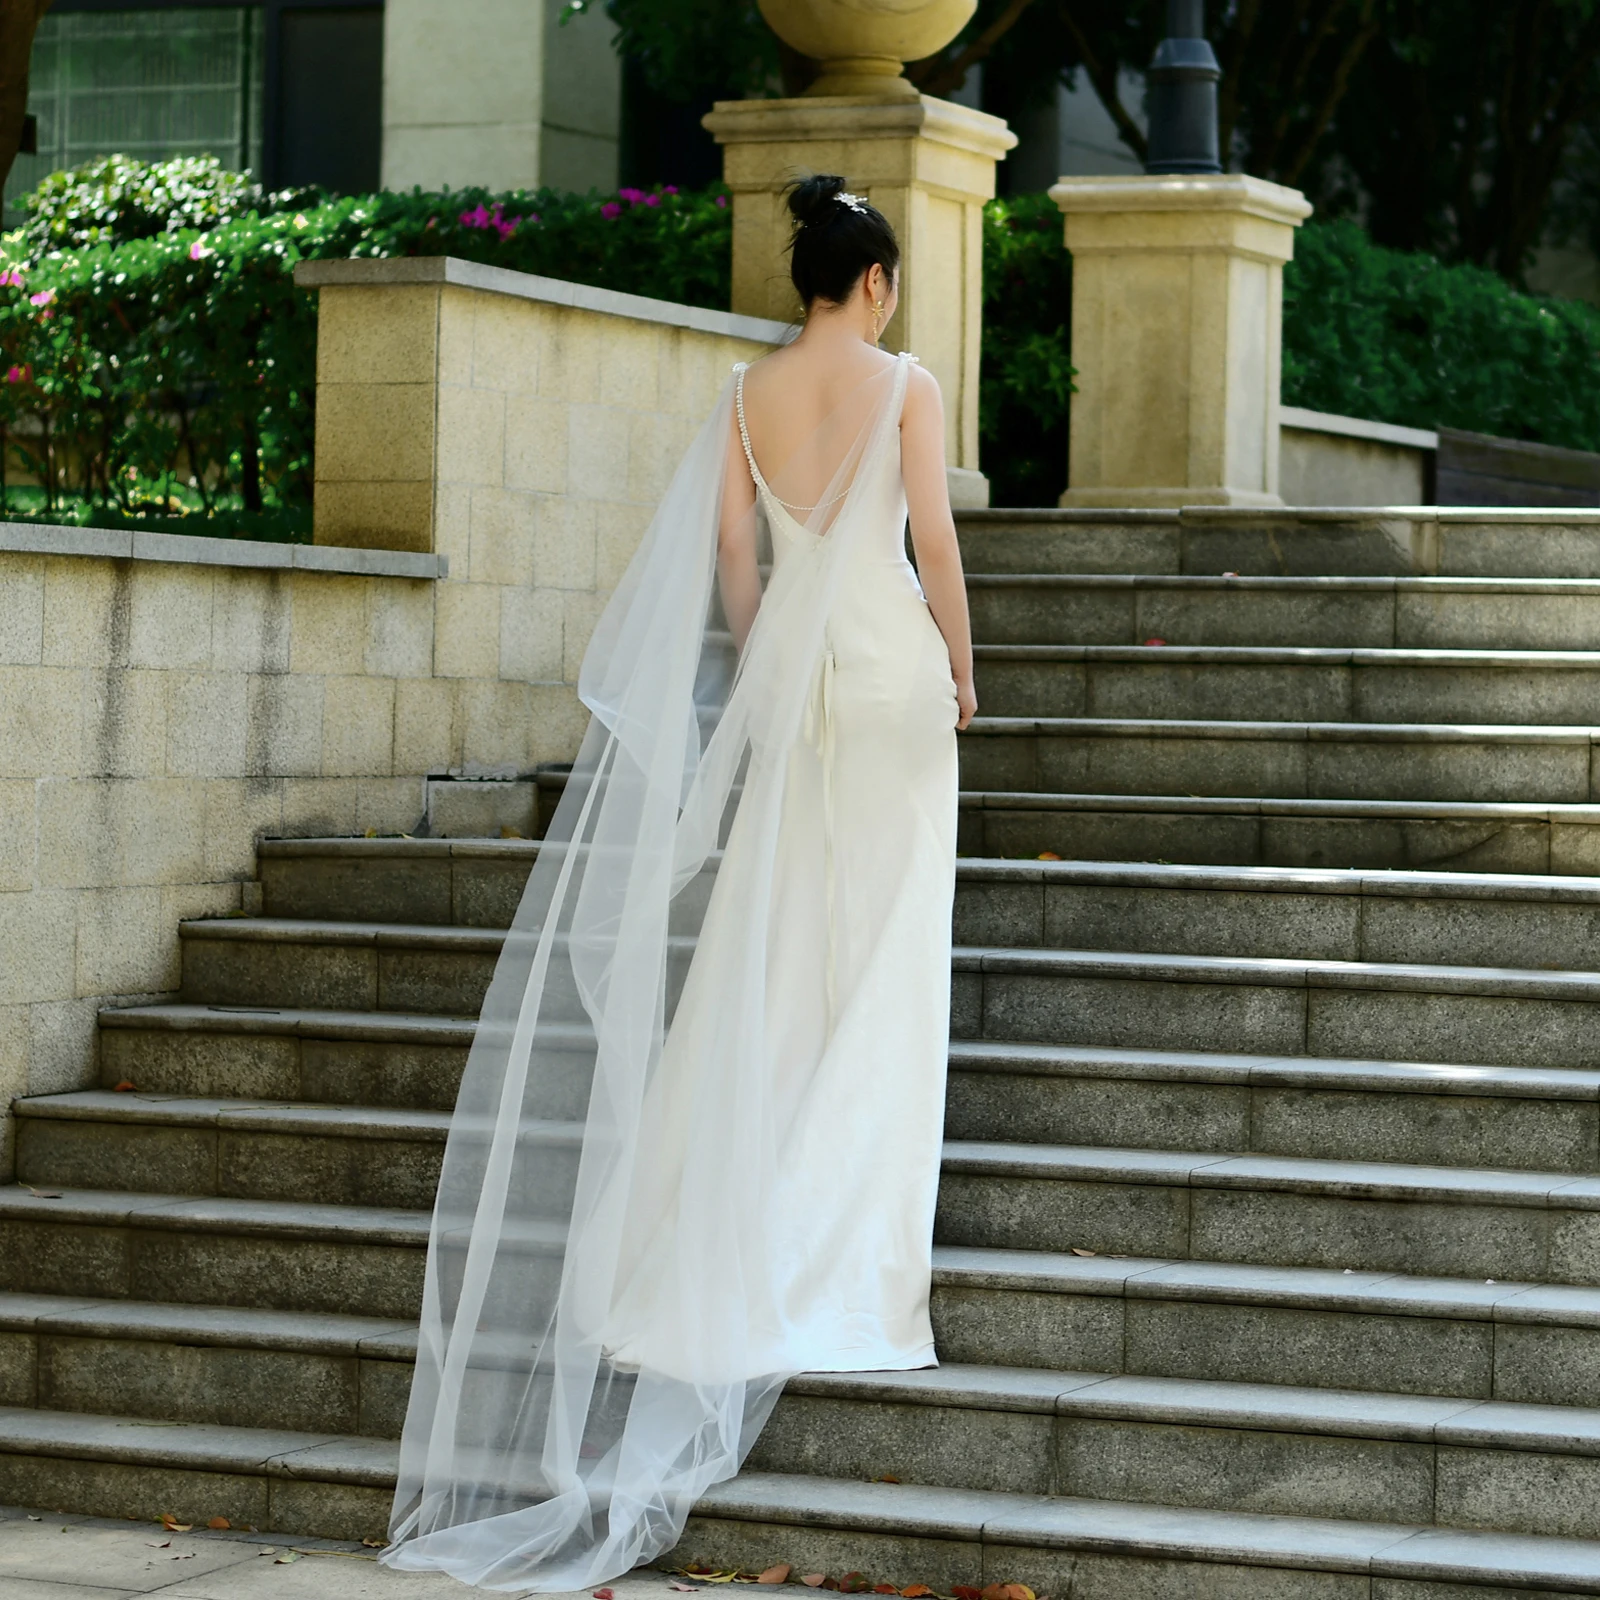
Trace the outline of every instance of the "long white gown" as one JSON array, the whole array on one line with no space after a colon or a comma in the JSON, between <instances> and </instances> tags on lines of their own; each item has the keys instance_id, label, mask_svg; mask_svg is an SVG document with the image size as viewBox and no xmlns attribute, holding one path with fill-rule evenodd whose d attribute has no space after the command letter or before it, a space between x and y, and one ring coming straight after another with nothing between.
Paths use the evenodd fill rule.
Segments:
<instances>
[{"instance_id":1,"label":"long white gown","mask_svg":"<svg viewBox=\"0 0 1600 1600\"><path fill-rule=\"evenodd\" d=\"M778 1325L753 1324L740 1356L747 1376L783 1371L889 1370L935 1365L928 1301L948 1044L952 902L957 814L956 695L947 650L905 551L906 501L899 473L882 472L861 512L870 529L847 555L824 631L824 652L799 738L789 746L767 928L766 1070L784 1153L762 1225L775 1269L777 1294L748 1308L754 1319L777 1310ZM684 1165L717 1148L716 1106L702 1106L690 1087L735 965L728 952L746 937L737 898L714 890L645 1112L653 1136L634 1179L630 1244L607 1342L619 1362L647 1362L685 1377L726 1373L727 1352L700 1337L694 1348L660 1283L673 1275L715 1276L718 1264L678 1211ZM818 538L778 500L757 465L742 418L743 369L735 374L741 438L771 535L774 568L805 558ZM742 851L760 849L753 827L735 816L717 886L736 883Z\"/></svg>"},{"instance_id":2,"label":"long white gown","mask_svg":"<svg viewBox=\"0 0 1600 1600\"><path fill-rule=\"evenodd\" d=\"M957 789L955 690L946 647L907 559L899 423L911 357L885 364L838 412L821 453L833 478L802 521L758 467L744 426L741 367L686 457L586 655L579 691L595 716L496 969L453 1118L430 1244L418 1357L386 1563L504 1590L566 1590L605 1581L671 1547L703 1490L736 1472L788 1377L801 1371L905 1369L935 1362L927 1299L945 1084ZM771 576L735 672L714 583L724 472L749 470L771 545ZM728 461L735 420L746 462Z\"/></svg>"}]
</instances>

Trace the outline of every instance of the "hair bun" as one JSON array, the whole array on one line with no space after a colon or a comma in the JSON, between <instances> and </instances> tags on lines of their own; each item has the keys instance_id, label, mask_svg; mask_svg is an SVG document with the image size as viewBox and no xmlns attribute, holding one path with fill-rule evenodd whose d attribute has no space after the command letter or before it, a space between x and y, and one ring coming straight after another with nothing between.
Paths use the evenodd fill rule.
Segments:
<instances>
[{"instance_id":1,"label":"hair bun","mask_svg":"<svg viewBox=\"0 0 1600 1600\"><path fill-rule=\"evenodd\" d=\"M831 219L837 207L837 196L845 191L847 181L840 175L818 174L800 180L793 184L788 190L788 206L798 226L814 225Z\"/></svg>"}]
</instances>

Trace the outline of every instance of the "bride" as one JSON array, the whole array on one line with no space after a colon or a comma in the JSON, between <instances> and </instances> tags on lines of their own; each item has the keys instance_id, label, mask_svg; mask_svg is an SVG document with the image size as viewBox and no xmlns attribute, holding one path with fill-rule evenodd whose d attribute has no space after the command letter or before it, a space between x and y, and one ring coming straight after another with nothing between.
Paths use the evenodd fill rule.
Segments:
<instances>
[{"instance_id":1,"label":"bride","mask_svg":"<svg viewBox=\"0 0 1600 1600\"><path fill-rule=\"evenodd\" d=\"M600 1583L672 1548L700 1494L737 1471L789 1376L800 1372L905 1369L935 1364L928 1301L946 1067L957 788L956 733L975 713L966 597L946 487L940 390L912 356L880 353L876 339L895 311L899 246L884 216L833 176L794 185L792 277L807 314L794 342L734 374L682 464L592 638L578 686L593 720L504 947L478 1026L447 1145L428 1255L419 1346L386 1564L447 1573L489 1589L561 1591Z\"/></svg>"}]
</instances>

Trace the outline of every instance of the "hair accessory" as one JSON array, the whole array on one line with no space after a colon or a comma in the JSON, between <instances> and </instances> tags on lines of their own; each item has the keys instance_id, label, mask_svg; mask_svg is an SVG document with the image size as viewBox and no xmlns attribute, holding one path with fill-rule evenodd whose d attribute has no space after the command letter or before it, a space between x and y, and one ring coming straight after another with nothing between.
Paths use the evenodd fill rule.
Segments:
<instances>
[{"instance_id":1,"label":"hair accessory","mask_svg":"<svg viewBox=\"0 0 1600 1600\"><path fill-rule=\"evenodd\" d=\"M865 214L868 204L865 197L844 191L840 191L834 197L837 202L846 206L858 213Z\"/></svg>"}]
</instances>

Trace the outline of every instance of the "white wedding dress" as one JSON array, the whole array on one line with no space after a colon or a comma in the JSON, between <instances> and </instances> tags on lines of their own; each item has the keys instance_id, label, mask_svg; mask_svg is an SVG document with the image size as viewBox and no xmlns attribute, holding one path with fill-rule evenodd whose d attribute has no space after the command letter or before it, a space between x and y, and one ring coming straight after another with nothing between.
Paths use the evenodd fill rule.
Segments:
<instances>
[{"instance_id":1,"label":"white wedding dress","mask_svg":"<svg viewBox=\"0 0 1600 1600\"><path fill-rule=\"evenodd\" d=\"M595 635L579 687L596 716L496 972L452 1124L430 1250L417 1374L405 1431L389 1565L439 1570L495 1590L568 1590L608 1579L672 1547L697 1496L737 1470L788 1377L798 1372L903 1369L935 1363L927 1299L945 1084L957 789L956 696L946 647L907 559L898 427L911 358L887 361L818 436L832 482L801 521L756 463L743 413L742 367L688 456ZM723 472L748 470L770 542L771 576L735 673L713 579ZM745 461L728 461L735 418Z\"/></svg>"}]
</instances>

